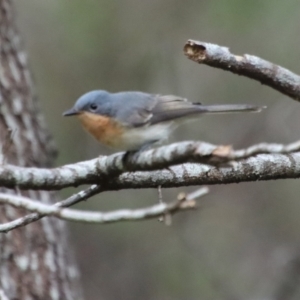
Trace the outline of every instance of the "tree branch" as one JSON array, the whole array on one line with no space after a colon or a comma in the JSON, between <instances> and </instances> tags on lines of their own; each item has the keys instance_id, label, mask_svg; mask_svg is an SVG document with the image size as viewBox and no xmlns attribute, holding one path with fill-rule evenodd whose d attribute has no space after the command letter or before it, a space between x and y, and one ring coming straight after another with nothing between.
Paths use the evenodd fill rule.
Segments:
<instances>
[{"instance_id":1,"label":"tree branch","mask_svg":"<svg viewBox=\"0 0 300 300\"><path fill-rule=\"evenodd\" d=\"M50 205L35 201L25 197L0 193L0 203L7 204L17 207L21 207L27 209L27 210L36 212L39 217L50 216L54 216L64 220L91 223L109 223L123 221L135 221L158 217L165 214L174 214L178 212L193 209L196 207L195 199L203 196L208 193L208 187L204 187L188 195L182 195L178 197L178 200L170 203L161 203L145 208L132 210L128 209L117 210L109 212L93 212L70 209L62 208L62 202L54 205ZM20 226L25 225L38 219L39 218L31 218L29 222L28 215L26 221L21 225L19 221L18 226L12 227L11 224L12 222L0 225L0 232L6 232ZM93 190L88 191L90 194L94 193L98 186L94 186ZM86 197L87 193L86 191L82 196L76 195L77 198L82 197L80 198Z\"/></svg>"},{"instance_id":2,"label":"tree branch","mask_svg":"<svg viewBox=\"0 0 300 300\"><path fill-rule=\"evenodd\" d=\"M155 188L160 184L163 188L172 187L199 185L206 185L223 184L247 182L279 179L300 178L300 152L288 154L261 154L238 162L234 162L229 166L218 168L210 165L194 164L189 163L178 166L174 166L165 170L144 172L124 173L113 180L105 183L105 190L111 190L145 188Z\"/></svg>"},{"instance_id":3,"label":"tree branch","mask_svg":"<svg viewBox=\"0 0 300 300\"><path fill-rule=\"evenodd\" d=\"M54 169L32 168L26 168L9 165L0 165L0 186L11 188L18 187L22 189L34 189L57 190L70 186L77 186L83 184L101 184L102 190L113 190L133 188L150 188L159 186L168 187L175 187L188 185L217 184L258 180L269 180L281 178L300 178L300 152L290 153L300 149L300 141L288 145L274 144L258 144L245 149L235 151L229 146L217 146L202 142L181 142L138 153L124 162L124 153L119 153L108 156L103 156L92 160L64 166ZM234 160L238 160L230 166L223 165Z\"/></svg>"},{"instance_id":4,"label":"tree branch","mask_svg":"<svg viewBox=\"0 0 300 300\"><path fill-rule=\"evenodd\" d=\"M52 206L57 208L68 207L74 205L91 197L101 192L101 186L97 185L93 185L87 189L75 194L63 201L56 203ZM37 221L47 215L44 214L35 212L7 223L1 224L0 225L0 232L7 232L13 229L24 226L30 223Z\"/></svg>"},{"instance_id":5,"label":"tree branch","mask_svg":"<svg viewBox=\"0 0 300 300\"><path fill-rule=\"evenodd\" d=\"M0 290L0 300L9 300L9 299L2 288Z\"/></svg>"},{"instance_id":6,"label":"tree branch","mask_svg":"<svg viewBox=\"0 0 300 300\"><path fill-rule=\"evenodd\" d=\"M300 76L282 67L260 58L256 56L245 54L242 56L236 55L231 53L228 48L213 44L192 40L188 40L184 47L184 52L187 57L192 60L199 63L205 64L209 66L218 68L256 80L290 97L295 100L300 101Z\"/></svg>"}]
</instances>

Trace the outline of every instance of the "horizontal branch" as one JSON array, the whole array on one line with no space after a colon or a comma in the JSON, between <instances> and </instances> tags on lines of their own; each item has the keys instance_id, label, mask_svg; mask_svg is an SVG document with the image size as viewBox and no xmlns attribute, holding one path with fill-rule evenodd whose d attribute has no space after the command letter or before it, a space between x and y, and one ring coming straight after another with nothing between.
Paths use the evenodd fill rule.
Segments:
<instances>
[{"instance_id":1,"label":"horizontal branch","mask_svg":"<svg viewBox=\"0 0 300 300\"><path fill-rule=\"evenodd\" d=\"M10 188L56 190L71 186L76 186L84 184L100 184L104 190L124 188L141 188L156 187L160 185L171 187L188 185L213 184L257 180L267 180L279 178L294 178L299 176L299 170L292 165L297 165L300 160L299 153L289 154L294 151L299 151L300 141L288 145L272 144L258 144L245 149L235 151L229 146L218 146L207 143L190 141L168 145L138 153L124 161L124 153L118 153L108 156L103 156L92 160L64 166L54 169L26 168L9 165L0 165L0 186ZM244 159L249 158L235 163L234 167L221 167L221 163ZM214 177L208 178L207 172L221 175ZM258 153L271 153L265 156ZM188 162L193 162L198 164L184 164ZM266 167L273 169L266 172ZM251 173L251 169L256 171Z\"/></svg>"},{"instance_id":2,"label":"horizontal branch","mask_svg":"<svg viewBox=\"0 0 300 300\"><path fill-rule=\"evenodd\" d=\"M244 149L234 151L231 156L232 160L237 160L247 158L258 154L275 153L282 153L280 154L287 153L297 152L300 151L300 141L296 141L296 142L285 145L281 144L277 144L263 143L257 144Z\"/></svg>"},{"instance_id":3,"label":"horizontal branch","mask_svg":"<svg viewBox=\"0 0 300 300\"><path fill-rule=\"evenodd\" d=\"M170 203L160 203L147 208L135 209L124 209L107 212L94 212L63 208L58 205L52 205L46 204L21 196L11 195L0 193L0 203L26 209L35 212L41 217L48 216L54 216L63 220L80 222L91 223L109 223L123 221L133 221L142 220L159 217L166 214L174 214L178 212L193 209L196 207L195 199L203 196L208 193L208 188L204 187L196 192L191 193L190 195L178 197L178 200ZM6 232L14 228L8 228L7 224L2 224L0 228L0 232ZM28 224L27 222L22 225Z\"/></svg>"},{"instance_id":4,"label":"horizontal branch","mask_svg":"<svg viewBox=\"0 0 300 300\"><path fill-rule=\"evenodd\" d=\"M92 186L88 188L85 190L79 192L64 200L59 202L52 205L54 207L60 208L67 207L74 205L91 197L101 192L101 186L97 185L92 185ZM13 229L15 229L24 226L33 222L37 221L45 216L46 216L46 214L34 212L34 213L29 214L12 221L2 224L0 224L0 232L7 232Z\"/></svg>"},{"instance_id":5,"label":"horizontal branch","mask_svg":"<svg viewBox=\"0 0 300 300\"><path fill-rule=\"evenodd\" d=\"M143 172L123 173L112 181L106 183L104 189L109 190L148 188L154 188L160 185L164 188L184 186L205 185L223 184L269 180L282 179L300 178L300 152L288 154L262 154L240 161L231 163L231 165L224 167L216 167L208 165L196 164L189 163L178 166L174 166L164 170L158 171Z\"/></svg>"},{"instance_id":6,"label":"horizontal branch","mask_svg":"<svg viewBox=\"0 0 300 300\"><path fill-rule=\"evenodd\" d=\"M213 44L192 40L188 40L184 47L185 55L193 61L221 69L256 80L290 97L295 100L300 101L300 76L278 65L272 63L256 56L245 54L242 56L236 55L231 53L228 48Z\"/></svg>"}]
</instances>

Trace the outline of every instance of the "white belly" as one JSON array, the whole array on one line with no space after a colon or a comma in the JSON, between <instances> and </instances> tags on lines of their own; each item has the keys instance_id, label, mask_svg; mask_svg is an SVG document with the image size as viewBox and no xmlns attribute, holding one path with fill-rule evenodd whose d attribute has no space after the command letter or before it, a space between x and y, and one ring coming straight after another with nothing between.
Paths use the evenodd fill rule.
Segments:
<instances>
[{"instance_id":1,"label":"white belly","mask_svg":"<svg viewBox=\"0 0 300 300\"><path fill-rule=\"evenodd\" d=\"M174 126L171 122L169 123L163 123L146 127L134 128L127 131L123 134L121 143L118 145L120 149L125 150L137 150L144 145L149 143L149 144L153 143L160 142L167 139L174 128Z\"/></svg>"}]
</instances>

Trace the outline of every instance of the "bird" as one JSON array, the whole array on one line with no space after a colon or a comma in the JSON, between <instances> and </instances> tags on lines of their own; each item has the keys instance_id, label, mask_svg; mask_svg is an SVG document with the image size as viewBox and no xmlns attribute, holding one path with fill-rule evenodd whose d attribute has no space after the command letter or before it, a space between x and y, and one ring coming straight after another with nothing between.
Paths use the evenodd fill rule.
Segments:
<instances>
[{"instance_id":1,"label":"bird","mask_svg":"<svg viewBox=\"0 0 300 300\"><path fill-rule=\"evenodd\" d=\"M198 102L191 102L184 98L173 95L167 95L153 94L136 91L128 91L112 93L105 90L94 90L84 94L77 100L72 108L64 112L62 116L77 116L85 129L89 133L97 140L101 143L109 147L117 150L130 151L140 151L162 142L168 138L173 130L185 120L189 120L205 114L245 112L259 112L266 107L244 104L204 105Z\"/></svg>"}]
</instances>

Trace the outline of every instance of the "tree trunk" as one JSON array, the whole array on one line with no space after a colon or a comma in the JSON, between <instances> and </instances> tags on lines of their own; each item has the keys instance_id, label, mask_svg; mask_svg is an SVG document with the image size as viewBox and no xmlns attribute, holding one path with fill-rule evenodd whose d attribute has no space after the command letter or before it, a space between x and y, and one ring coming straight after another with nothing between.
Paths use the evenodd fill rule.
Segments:
<instances>
[{"instance_id":1,"label":"tree trunk","mask_svg":"<svg viewBox=\"0 0 300 300\"><path fill-rule=\"evenodd\" d=\"M50 218L43 218L42 220L21 228L0 235L0 299L64 299L82 299L81 290L78 280L78 271L73 259L72 250L68 242L66 229L63 222ZM0 0L0 164L8 163L23 166L37 166L42 167L51 166L55 157L55 149L52 139L45 127L43 118L38 108L36 98L33 93L33 87L31 75L28 69L26 56L23 50L18 33L15 28L14 15L11 0ZM47 203L54 201L56 197L54 193L43 191L22 191L16 190L5 190L6 193L19 193L41 201ZM1 205L0 210L0 223L6 222L22 216L25 212L19 209L15 209L9 206Z\"/></svg>"}]
</instances>

